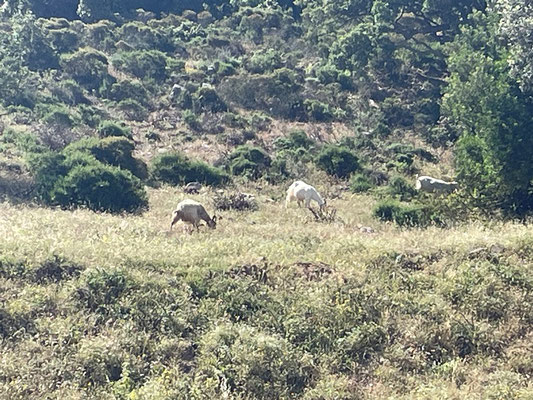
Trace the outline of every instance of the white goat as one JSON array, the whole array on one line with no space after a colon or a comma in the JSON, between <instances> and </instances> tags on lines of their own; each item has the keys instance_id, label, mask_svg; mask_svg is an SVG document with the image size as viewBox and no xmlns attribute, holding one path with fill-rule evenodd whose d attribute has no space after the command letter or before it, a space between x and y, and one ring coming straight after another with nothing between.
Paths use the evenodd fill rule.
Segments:
<instances>
[{"instance_id":1,"label":"white goat","mask_svg":"<svg viewBox=\"0 0 533 400\"><path fill-rule=\"evenodd\" d=\"M312 199L317 202L320 208L323 208L326 204L325 200L321 197L317 190L312 186L302 181L295 181L288 189L286 199L285 206L288 207L289 203L296 200L301 208L302 201L305 205L305 207L310 208L310 203Z\"/></svg>"},{"instance_id":2,"label":"white goat","mask_svg":"<svg viewBox=\"0 0 533 400\"><path fill-rule=\"evenodd\" d=\"M446 193L450 193L454 191L458 186L457 182L448 182L435 178L428 176L421 176L417 178L415 188L419 190L430 193L439 193L437 194Z\"/></svg>"},{"instance_id":3,"label":"white goat","mask_svg":"<svg viewBox=\"0 0 533 400\"><path fill-rule=\"evenodd\" d=\"M172 230L173 225L180 220L192 224L197 230L199 227L200 220L204 220L211 229L215 229L216 225L216 221L217 217L215 215L212 219L206 211L203 205L193 200L189 199L185 199L179 203L176 208L173 212L171 221L170 230Z\"/></svg>"}]
</instances>

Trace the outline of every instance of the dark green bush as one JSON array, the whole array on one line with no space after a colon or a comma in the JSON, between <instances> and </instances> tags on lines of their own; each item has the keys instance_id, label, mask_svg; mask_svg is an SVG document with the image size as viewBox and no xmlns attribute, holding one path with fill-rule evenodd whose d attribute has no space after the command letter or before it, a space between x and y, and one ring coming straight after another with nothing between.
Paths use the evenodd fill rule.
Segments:
<instances>
[{"instance_id":1,"label":"dark green bush","mask_svg":"<svg viewBox=\"0 0 533 400\"><path fill-rule=\"evenodd\" d=\"M128 171L96 161L89 165L79 165L74 167L63 177L56 182L51 196L54 203L65 206L74 205L82 205L96 211L122 212L121 211L133 212L148 207L148 199L140 180Z\"/></svg>"},{"instance_id":2,"label":"dark green bush","mask_svg":"<svg viewBox=\"0 0 533 400\"><path fill-rule=\"evenodd\" d=\"M195 94L193 101L198 105L197 108L203 111L220 112L227 111L227 107L225 103L221 100L217 93L215 89L211 87L201 86Z\"/></svg>"},{"instance_id":3,"label":"dark green bush","mask_svg":"<svg viewBox=\"0 0 533 400\"><path fill-rule=\"evenodd\" d=\"M289 149L296 149L301 148L309 150L315 145L315 141L309 138L306 133L302 130L291 130L287 136L278 138L274 142L275 147L280 150Z\"/></svg>"},{"instance_id":4,"label":"dark green bush","mask_svg":"<svg viewBox=\"0 0 533 400\"><path fill-rule=\"evenodd\" d=\"M333 145L325 145L316 157L315 162L319 168L325 171L330 175L336 176L340 178L345 178L360 168L359 162L357 156L346 147Z\"/></svg>"},{"instance_id":5,"label":"dark green bush","mask_svg":"<svg viewBox=\"0 0 533 400\"><path fill-rule=\"evenodd\" d=\"M63 153L67 155L73 152L80 151L90 154L95 157L98 161L128 170L140 179L146 179L148 176L146 164L142 161L133 157L134 145L133 141L125 137L115 136L110 136L102 139L92 138L87 138L73 143L65 148Z\"/></svg>"},{"instance_id":6,"label":"dark green bush","mask_svg":"<svg viewBox=\"0 0 533 400\"><path fill-rule=\"evenodd\" d=\"M119 81L111 85L107 92L106 97L112 100L117 102L122 101L128 99L133 99L146 106L148 104L149 96L148 92L140 81L132 80L122 80L124 81Z\"/></svg>"},{"instance_id":7,"label":"dark green bush","mask_svg":"<svg viewBox=\"0 0 533 400\"><path fill-rule=\"evenodd\" d=\"M385 191L388 195L392 197L397 198L401 201L409 201L416 197L417 193L415 187L402 176L396 176L390 179L389 184L385 189Z\"/></svg>"},{"instance_id":8,"label":"dark green bush","mask_svg":"<svg viewBox=\"0 0 533 400\"><path fill-rule=\"evenodd\" d=\"M268 168L271 164L271 158L264 150L258 147L244 145L236 148L229 156L229 169L233 175L245 175L255 179L261 176Z\"/></svg>"},{"instance_id":9,"label":"dark green bush","mask_svg":"<svg viewBox=\"0 0 533 400\"><path fill-rule=\"evenodd\" d=\"M428 206L413 204L403 204L396 200L389 199L380 202L373 208L373 216L382 221L391 221L402 227L426 227L432 223L440 225L443 223L438 214Z\"/></svg>"},{"instance_id":10,"label":"dark green bush","mask_svg":"<svg viewBox=\"0 0 533 400\"><path fill-rule=\"evenodd\" d=\"M163 182L175 185L180 185L195 181L214 186L221 185L229 181L229 176L219 169L200 161L192 161L182 154L176 153L159 155L153 161L150 168L151 175L157 181Z\"/></svg>"},{"instance_id":11,"label":"dark green bush","mask_svg":"<svg viewBox=\"0 0 533 400\"><path fill-rule=\"evenodd\" d=\"M281 56L279 52L273 49L267 49L267 50L254 53L250 59L245 63L245 68L250 72L255 73L262 74L266 72L270 72L281 67L282 63Z\"/></svg>"},{"instance_id":12,"label":"dark green bush","mask_svg":"<svg viewBox=\"0 0 533 400\"><path fill-rule=\"evenodd\" d=\"M107 85L111 84L116 80L108 72L108 61L106 55L103 53L91 48L83 48L71 54L61 56L61 65L64 71L68 74L77 82L88 89L97 89L103 85Z\"/></svg>"},{"instance_id":13,"label":"dark green bush","mask_svg":"<svg viewBox=\"0 0 533 400\"><path fill-rule=\"evenodd\" d=\"M67 80L61 81L57 87L52 88L52 93L53 97L62 102L69 105L86 104L90 101L87 99L78 83L73 80L69 79Z\"/></svg>"},{"instance_id":14,"label":"dark green bush","mask_svg":"<svg viewBox=\"0 0 533 400\"><path fill-rule=\"evenodd\" d=\"M99 124L98 129L98 133L101 138L113 136L124 137L131 139L133 138L130 128L122 124L113 121L105 120Z\"/></svg>"},{"instance_id":15,"label":"dark green bush","mask_svg":"<svg viewBox=\"0 0 533 400\"><path fill-rule=\"evenodd\" d=\"M321 102L317 100L306 99L303 104L307 113L309 118L312 120L320 122L327 122L333 120L335 116L331 110L329 105Z\"/></svg>"},{"instance_id":16,"label":"dark green bush","mask_svg":"<svg viewBox=\"0 0 533 400\"><path fill-rule=\"evenodd\" d=\"M148 118L149 114L148 110L144 107L141 103L134 99L126 99L121 101L117 104L117 108L124 113L127 119L139 122L145 121Z\"/></svg>"},{"instance_id":17,"label":"dark green bush","mask_svg":"<svg viewBox=\"0 0 533 400\"><path fill-rule=\"evenodd\" d=\"M353 174L350 179L350 190L354 193L361 193L366 192L372 188L373 186L370 180L366 175L358 173L359 174Z\"/></svg>"},{"instance_id":18,"label":"dark green bush","mask_svg":"<svg viewBox=\"0 0 533 400\"><path fill-rule=\"evenodd\" d=\"M152 79L159 82L164 80L168 77L167 70L167 58L165 54L157 50L147 50L143 51L119 52L112 56L111 62L114 67L131 74L141 79Z\"/></svg>"},{"instance_id":19,"label":"dark green bush","mask_svg":"<svg viewBox=\"0 0 533 400\"><path fill-rule=\"evenodd\" d=\"M70 112L66 107L58 106L51 106L45 113L42 120L46 123L52 125L56 125L69 128L75 124L75 121Z\"/></svg>"}]
</instances>

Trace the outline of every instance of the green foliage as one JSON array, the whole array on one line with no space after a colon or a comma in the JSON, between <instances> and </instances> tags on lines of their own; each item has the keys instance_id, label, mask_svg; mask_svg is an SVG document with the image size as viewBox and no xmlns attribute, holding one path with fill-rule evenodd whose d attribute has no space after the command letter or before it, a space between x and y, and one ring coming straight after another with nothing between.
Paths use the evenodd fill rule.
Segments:
<instances>
[{"instance_id":1,"label":"green foliage","mask_svg":"<svg viewBox=\"0 0 533 400\"><path fill-rule=\"evenodd\" d=\"M98 132L99 136L103 138L105 137L114 136L125 137L129 139L133 139L131 129L123 124L120 124L114 121L104 120L99 124L98 128Z\"/></svg>"},{"instance_id":2,"label":"green foliage","mask_svg":"<svg viewBox=\"0 0 533 400\"><path fill-rule=\"evenodd\" d=\"M247 176L253 179L256 179L264 173L271 164L271 158L264 150L258 147L244 145L238 147L229 155L228 162L229 169L232 174L235 175Z\"/></svg>"},{"instance_id":3,"label":"green foliage","mask_svg":"<svg viewBox=\"0 0 533 400\"><path fill-rule=\"evenodd\" d=\"M72 77L77 83L86 88L92 90L97 89L104 85L112 84L115 80L107 71L108 61L105 54L92 48L82 48L71 54L61 55L61 65L64 71Z\"/></svg>"},{"instance_id":4,"label":"green foliage","mask_svg":"<svg viewBox=\"0 0 533 400\"><path fill-rule=\"evenodd\" d=\"M440 216L428 206L416 204L403 204L396 200L387 199L380 202L374 207L372 212L374 217L382 221L391 221L402 227L426 227L432 224L440 225L442 222Z\"/></svg>"},{"instance_id":5,"label":"green foliage","mask_svg":"<svg viewBox=\"0 0 533 400\"><path fill-rule=\"evenodd\" d=\"M140 179L146 179L148 176L146 164L142 161L133 157L134 145L133 141L125 137L117 136L109 136L102 139L92 138L88 138L80 140L71 144L64 149L63 154L69 154L80 151L91 154L99 161L108 164L116 166L129 171Z\"/></svg>"},{"instance_id":6,"label":"green foliage","mask_svg":"<svg viewBox=\"0 0 533 400\"><path fill-rule=\"evenodd\" d=\"M131 99L136 101L144 105L148 104L149 97L149 93L140 81L134 80L123 80L115 83L110 86L106 94L106 97L114 101L120 102L127 99Z\"/></svg>"},{"instance_id":7,"label":"green foliage","mask_svg":"<svg viewBox=\"0 0 533 400\"><path fill-rule=\"evenodd\" d=\"M140 180L126 170L96 162L90 164L74 166L63 178L58 180L54 186L51 197L53 202L64 206L71 205L78 206L82 205L96 211L122 212L123 211L131 212L148 207L148 199Z\"/></svg>"},{"instance_id":8,"label":"green foliage","mask_svg":"<svg viewBox=\"0 0 533 400\"><path fill-rule=\"evenodd\" d=\"M469 195L467 200L471 205L488 211L503 210L506 214L523 216L533 210L533 162L531 155L533 140L530 130L533 120L533 102L519 90L518 83L510 78L506 53L494 39L495 23L493 18L477 15L475 21L476 25L463 33L451 47L450 61L452 73L443 103L443 111L453 122L460 135L455 150L455 161L457 172L457 178Z\"/></svg>"},{"instance_id":9,"label":"green foliage","mask_svg":"<svg viewBox=\"0 0 533 400\"><path fill-rule=\"evenodd\" d=\"M270 49L263 52L257 52L252 55L249 60L245 63L245 67L248 71L252 73L263 74L267 72L271 72L274 70L282 67L282 62L280 54L277 50Z\"/></svg>"},{"instance_id":10,"label":"green foliage","mask_svg":"<svg viewBox=\"0 0 533 400\"><path fill-rule=\"evenodd\" d=\"M317 155L315 159L315 162L319 168L325 171L329 174L341 178L347 178L352 173L356 171L360 168L359 161L356 155L351 150L346 147L333 145L325 145Z\"/></svg>"},{"instance_id":11,"label":"green foliage","mask_svg":"<svg viewBox=\"0 0 533 400\"><path fill-rule=\"evenodd\" d=\"M111 62L114 67L131 74L140 79L151 79L158 82L164 81L168 77L167 66L167 58L165 54L157 50L137 50L139 51L119 52L113 55L111 59Z\"/></svg>"},{"instance_id":12,"label":"green foliage","mask_svg":"<svg viewBox=\"0 0 533 400\"><path fill-rule=\"evenodd\" d=\"M46 124L56 125L69 128L73 126L75 121L68 109L66 107L58 106L50 106L43 116L43 122L48 123Z\"/></svg>"},{"instance_id":13,"label":"green foliage","mask_svg":"<svg viewBox=\"0 0 533 400\"><path fill-rule=\"evenodd\" d=\"M316 142L309 138L306 133L302 130L291 130L287 136L276 139L274 143L276 148L280 150L296 149L301 148L307 150L311 150Z\"/></svg>"},{"instance_id":14,"label":"green foliage","mask_svg":"<svg viewBox=\"0 0 533 400\"><path fill-rule=\"evenodd\" d=\"M216 186L224 184L229 181L229 176L219 169L200 161L194 161L189 159L183 155L178 153L164 154L159 156L154 159L150 167L150 172L153 178L157 181L163 182L175 185L180 185L195 181L210 185Z\"/></svg>"},{"instance_id":15,"label":"green foliage","mask_svg":"<svg viewBox=\"0 0 533 400\"><path fill-rule=\"evenodd\" d=\"M149 114L148 110L144 107L141 103L134 99L124 99L117 104L117 108L124 113L127 118L134 121L140 122L144 121L148 118Z\"/></svg>"},{"instance_id":16,"label":"green foliage","mask_svg":"<svg viewBox=\"0 0 533 400\"><path fill-rule=\"evenodd\" d=\"M373 186L369 178L365 175L360 173L352 174L350 178L350 190L354 193L361 193L369 191Z\"/></svg>"},{"instance_id":17,"label":"green foliage","mask_svg":"<svg viewBox=\"0 0 533 400\"><path fill-rule=\"evenodd\" d=\"M358 71L365 67L368 61L372 48L371 41L364 27L358 26L346 34L339 37L333 44L331 49L330 58L331 63L341 71L347 70L354 71Z\"/></svg>"},{"instance_id":18,"label":"green foliage","mask_svg":"<svg viewBox=\"0 0 533 400\"><path fill-rule=\"evenodd\" d=\"M201 344L199 359L199 368L207 375L204 379L208 382L215 377L222 379L226 382L228 390L239 396L246 395L258 399L269 399L277 397L285 398L300 393L312 377L309 362L284 339L274 335L265 334L245 325L221 325L203 336ZM222 391L213 388L212 396L223 395Z\"/></svg>"},{"instance_id":19,"label":"green foliage","mask_svg":"<svg viewBox=\"0 0 533 400\"><path fill-rule=\"evenodd\" d=\"M92 210L116 212L125 211L131 212L148 207L147 195L140 180L127 169L128 167L140 176L146 175L146 168L142 162L134 159L131 155L133 144L124 138L108 138L100 141L96 139L86 139L67 146L61 153L51 152L38 153L30 155L28 161L37 185L37 192L41 200L49 204L55 204L63 206L85 206Z\"/></svg>"},{"instance_id":20,"label":"green foliage","mask_svg":"<svg viewBox=\"0 0 533 400\"><path fill-rule=\"evenodd\" d=\"M394 176L389 182L388 186L384 188L384 192L389 196L405 202L411 201L417 194L415 187L402 176Z\"/></svg>"}]
</instances>

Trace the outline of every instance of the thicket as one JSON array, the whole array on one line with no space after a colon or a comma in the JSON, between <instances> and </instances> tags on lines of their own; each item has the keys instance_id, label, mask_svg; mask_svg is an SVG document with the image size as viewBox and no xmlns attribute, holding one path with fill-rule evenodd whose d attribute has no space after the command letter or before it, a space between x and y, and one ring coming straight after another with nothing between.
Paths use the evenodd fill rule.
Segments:
<instances>
[{"instance_id":1,"label":"thicket","mask_svg":"<svg viewBox=\"0 0 533 400\"><path fill-rule=\"evenodd\" d=\"M226 184L229 180L229 176L223 171L219 169L201 161L192 160L180 153L171 153L161 155L155 158L150 165L150 174L154 180L175 185L181 185L196 181L208 185L216 186Z\"/></svg>"}]
</instances>

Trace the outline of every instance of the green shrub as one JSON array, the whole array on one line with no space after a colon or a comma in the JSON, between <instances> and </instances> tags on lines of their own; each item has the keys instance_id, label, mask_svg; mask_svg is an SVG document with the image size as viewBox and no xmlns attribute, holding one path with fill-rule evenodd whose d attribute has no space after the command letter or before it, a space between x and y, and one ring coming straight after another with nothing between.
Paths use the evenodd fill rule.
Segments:
<instances>
[{"instance_id":1,"label":"green shrub","mask_svg":"<svg viewBox=\"0 0 533 400\"><path fill-rule=\"evenodd\" d=\"M191 129L196 130L200 130L201 126L200 121L198 117L193 111L189 110L184 110L182 114L182 117L184 121Z\"/></svg>"},{"instance_id":2,"label":"green shrub","mask_svg":"<svg viewBox=\"0 0 533 400\"><path fill-rule=\"evenodd\" d=\"M90 154L95 157L98 161L128 170L140 179L145 179L148 177L147 166L143 161L133 157L134 145L133 141L127 138L118 136L110 136L102 139L92 138L83 139L73 143L65 148L63 153L67 155L73 152L80 151Z\"/></svg>"},{"instance_id":3,"label":"green shrub","mask_svg":"<svg viewBox=\"0 0 533 400\"><path fill-rule=\"evenodd\" d=\"M372 212L374 217L382 221L391 221L402 227L425 227L433 223L440 225L443 223L440 217L432 209L427 206L408 204L410 205L403 204L395 200L389 200L391 199L382 201L375 206Z\"/></svg>"},{"instance_id":4,"label":"green shrub","mask_svg":"<svg viewBox=\"0 0 533 400\"><path fill-rule=\"evenodd\" d=\"M152 79L159 82L163 81L168 77L167 68L167 58L165 54L157 50L147 50L143 51L119 52L112 56L111 62L114 67L131 74L141 79Z\"/></svg>"},{"instance_id":5,"label":"green shrub","mask_svg":"<svg viewBox=\"0 0 533 400\"><path fill-rule=\"evenodd\" d=\"M131 99L135 100L144 105L148 105L149 94L148 92L140 81L132 80L122 80L124 81L119 81L111 85L107 92L106 97L112 100L117 102L122 101L127 99Z\"/></svg>"},{"instance_id":6,"label":"green shrub","mask_svg":"<svg viewBox=\"0 0 533 400\"><path fill-rule=\"evenodd\" d=\"M306 99L304 102L304 106L307 113L310 119L315 121L322 122L326 122L330 121L334 119L334 115L330 108L330 106L317 100Z\"/></svg>"},{"instance_id":7,"label":"green shrub","mask_svg":"<svg viewBox=\"0 0 533 400\"><path fill-rule=\"evenodd\" d=\"M148 118L149 114L148 110L139 102L133 99L126 99L121 101L117 104L117 108L122 111L129 120L140 122L144 121Z\"/></svg>"},{"instance_id":8,"label":"green shrub","mask_svg":"<svg viewBox=\"0 0 533 400\"><path fill-rule=\"evenodd\" d=\"M266 334L244 325L231 325L227 324L218 326L202 337L199 350L198 365L206 382L202 384L204 391L212 386L211 396L221 397L223 393L220 389L207 384L214 379L222 379L230 391L240 398L245 397L257 399L271 399L300 394L312 378L310 361L304 357L284 339L275 335Z\"/></svg>"},{"instance_id":9,"label":"green shrub","mask_svg":"<svg viewBox=\"0 0 533 400\"><path fill-rule=\"evenodd\" d=\"M358 173L359 174L353 174L350 179L350 190L354 193L361 193L369 191L373 186L370 180L366 175Z\"/></svg>"},{"instance_id":10,"label":"green shrub","mask_svg":"<svg viewBox=\"0 0 533 400\"><path fill-rule=\"evenodd\" d=\"M68 109L66 107L58 106L51 106L46 112L43 117L43 122L52 125L56 125L69 128L75 124L75 121Z\"/></svg>"},{"instance_id":11,"label":"green shrub","mask_svg":"<svg viewBox=\"0 0 533 400\"><path fill-rule=\"evenodd\" d=\"M386 194L392 197L397 198L401 201L411 201L417 194L415 187L410 183L402 176L395 176L389 181L389 185L385 189Z\"/></svg>"},{"instance_id":12,"label":"green shrub","mask_svg":"<svg viewBox=\"0 0 533 400\"><path fill-rule=\"evenodd\" d=\"M127 171L119 168L101 163L95 160L93 164L74 166L65 176L58 180L54 186L51 197L53 202L65 206L74 205L78 206L83 205L94 211L122 212L121 211L133 212L148 207L148 199L140 180Z\"/></svg>"},{"instance_id":13,"label":"green shrub","mask_svg":"<svg viewBox=\"0 0 533 400\"><path fill-rule=\"evenodd\" d=\"M98 129L98 133L101 138L113 136L124 137L131 139L133 138L130 128L122 124L119 124L113 121L105 120L99 124Z\"/></svg>"},{"instance_id":14,"label":"green shrub","mask_svg":"<svg viewBox=\"0 0 533 400\"><path fill-rule=\"evenodd\" d=\"M51 89L53 97L62 102L69 105L85 104L89 103L88 99L87 99L78 83L73 80L69 79L60 82L58 86Z\"/></svg>"},{"instance_id":15,"label":"green shrub","mask_svg":"<svg viewBox=\"0 0 533 400\"><path fill-rule=\"evenodd\" d=\"M225 103L221 100L214 88L202 86L198 90L195 94L193 100L196 103L199 110L215 112L222 112L227 111L227 107Z\"/></svg>"},{"instance_id":16,"label":"green shrub","mask_svg":"<svg viewBox=\"0 0 533 400\"><path fill-rule=\"evenodd\" d=\"M245 67L248 71L253 73L262 74L266 72L271 72L276 69L280 68L282 66L282 62L280 53L276 50L272 49L267 49L267 50L254 53L250 59L245 63Z\"/></svg>"},{"instance_id":17,"label":"green shrub","mask_svg":"<svg viewBox=\"0 0 533 400\"><path fill-rule=\"evenodd\" d=\"M296 149L301 148L306 150L310 150L315 144L315 141L309 138L306 133L302 130L291 130L287 136L278 138L274 142L275 147L280 150L291 149Z\"/></svg>"},{"instance_id":18,"label":"green shrub","mask_svg":"<svg viewBox=\"0 0 533 400\"><path fill-rule=\"evenodd\" d=\"M94 49L88 48L83 48L74 53L61 56L61 65L64 71L68 74L77 82L88 89L97 89L102 86L111 84L116 80L108 72L108 61L105 54Z\"/></svg>"},{"instance_id":19,"label":"green shrub","mask_svg":"<svg viewBox=\"0 0 533 400\"><path fill-rule=\"evenodd\" d=\"M358 159L347 147L332 145L325 145L316 157L315 162L319 168L325 171L330 175L339 177L340 178L345 178L360 168Z\"/></svg>"},{"instance_id":20,"label":"green shrub","mask_svg":"<svg viewBox=\"0 0 533 400\"><path fill-rule=\"evenodd\" d=\"M153 161L150 168L151 175L157 181L163 182L175 185L185 184L189 182L196 181L209 185L217 186L228 182L229 176L219 169L200 161L192 161L182 154L176 153L159 155Z\"/></svg>"},{"instance_id":21,"label":"green shrub","mask_svg":"<svg viewBox=\"0 0 533 400\"><path fill-rule=\"evenodd\" d=\"M236 148L229 156L229 170L234 175L245 175L255 179L261 176L268 168L271 164L271 158L264 150L258 147L244 145Z\"/></svg>"}]
</instances>

